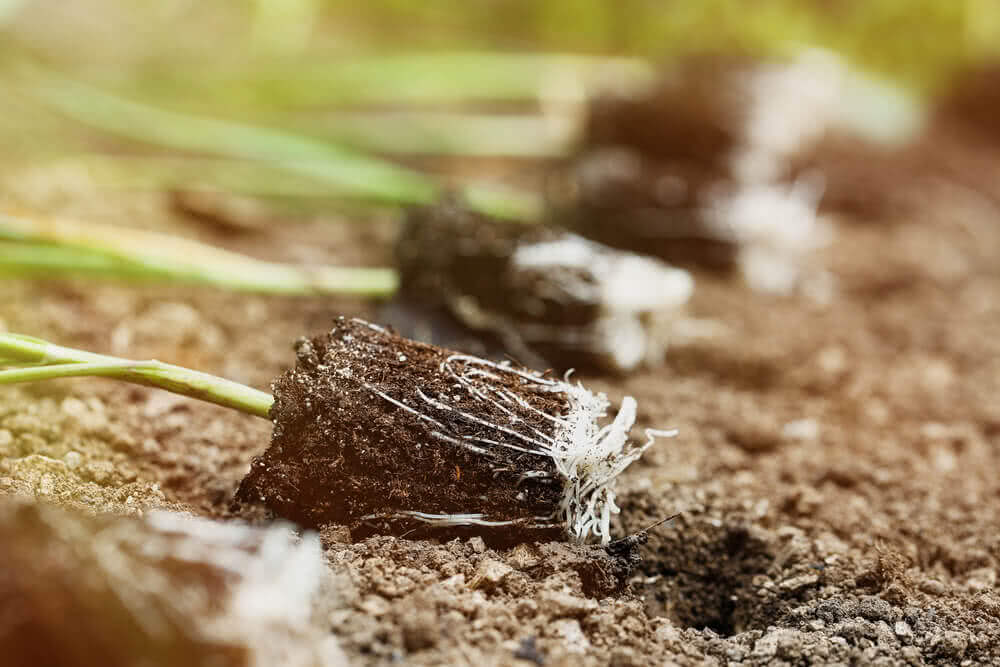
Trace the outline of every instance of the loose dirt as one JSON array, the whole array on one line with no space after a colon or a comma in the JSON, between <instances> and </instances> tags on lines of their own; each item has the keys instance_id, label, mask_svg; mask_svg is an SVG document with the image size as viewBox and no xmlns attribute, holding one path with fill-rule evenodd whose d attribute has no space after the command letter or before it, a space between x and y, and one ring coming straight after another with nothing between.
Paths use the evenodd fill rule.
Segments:
<instances>
[{"instance_id":1,"label":"loose dirt","mask_svg":"<svg viewBox=\"0 0 1000 667\"><path fill-rule=\"evenodd\" d=\"M894 205L842 211L833 243L815 259L835 275L838 288L829 304L752 293L735 280L699 273L691 311L716 323L717 334L671 348L665 366L620 378L580 377L590 388L639 400L639 427L677 427L680 437L660 443L620 478L621 536L680 511L680 518L651 530L640 563L621 593L604 584L585 550L555 541L493 549L477 537L445 541L374 536L352 544L345 529L329 525L321 532L333 581L320 617L355 664L378 665L404 660L414 665L987 664L1000 662L1000 532L1000 196L980 167L998 159L972 143L934 134L924 154L947 155L949 160L920 166L921 179L889 178L883 190ZM203 516L225 516L239 481L269 442L270 423L158 392L99 380L74 380L0 391L0 492L117 513L138 513L153 507L182 508ZM324 333L338 314L377 320L376 306L343 299L268 298L194 289L7 280L0 281L0 321L4 327L99 351L181 363L263 387L296 362L292 343L299 335ZM8 172L2 179L3 198L111 223L136 224L201 238L268 259L389 262L391 222L359 227L334 218L234 230L207 226L180 215L164 196L99 192L79 174Z\"/></svg>"}]
</instances>

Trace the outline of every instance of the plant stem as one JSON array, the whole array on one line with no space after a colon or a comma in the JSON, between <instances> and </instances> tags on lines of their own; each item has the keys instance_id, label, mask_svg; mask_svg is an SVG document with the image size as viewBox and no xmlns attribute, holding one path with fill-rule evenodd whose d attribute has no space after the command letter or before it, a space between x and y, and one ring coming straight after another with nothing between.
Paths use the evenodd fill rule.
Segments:
<instances>
[{"instance_id":1,"label":"plant stem","mask_svg":"<svg viewBox=\"0 0 1000 667\"><path fill-rule=\"evenodd\" d=\"M151 281L161 280L221 287L234 290L284 294L348 294L374 297L391 295L398 286L397 272L388 268L353 268L328 266L302 267L258 260L194 241L137 229L13 215L0 212L0 271L10 273L72 274L79 273L132 280Z\"/></svg>"},{"instance_id":2,"label":"plant stem","mask_svg":"<svg viewBox=\"0 0 1000 667\"><path fill-rule=\"evenodd\" d=\"M168 278L160 273L155 273L139 264L124 261L106 254L78 248L36 243L0 241L0 275L49 277L60 275L80 275L136 281L154 280Z\"/></svg>"},{"instance_id":3,"label":"plant stem","mask_svg":"<svg viewBox=\"0 0 1000 667\"><path fill-rule=\"evenodd\" d=\"M156 361L133 361L56 345L43 340L10 333L0 333L0 364L9 365L20 364L29 366L0 371L0 385L69 377L90 376L107 377L158 388L242 411L257 416L267 418L274 398L268 393L237 383L204 373Z\"/></svg>"}]
</instances>

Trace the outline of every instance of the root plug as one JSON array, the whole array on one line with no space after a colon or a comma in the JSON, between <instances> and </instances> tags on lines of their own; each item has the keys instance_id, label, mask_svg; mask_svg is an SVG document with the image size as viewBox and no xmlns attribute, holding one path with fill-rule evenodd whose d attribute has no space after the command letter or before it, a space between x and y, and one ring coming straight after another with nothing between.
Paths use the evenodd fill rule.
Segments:
<instances>
[{"instance_id":1,"label":"root plug","mask_svg":"<svg viewBox=\"0 0 1000 667\"><path fill-rule=\"evenodd\" d=\"M817 208L823 188L821 176L809 172L788 174L791 160L819 140L840 112L836 104L844 73L839 63L824 54L808 53L792 64L733 59L696 59L680 65L640 96L600 98L593 103L581 152L571 161L566 178L553 180L552 197L568 226L597 241L655 255L682 266L697 265L720 271L738 270L753 288L786 293L802 285L807 255L825 241L825 227L817 220Z\"/></svg>"},{"instance_id":2,"label":"root plug","mask_svg":"<svg viewBox=\"0 0 1000 667\"><path fill-rule=\"evenodd\" d=\"M236 504L263 505L276 515L309 526L346 523L356 533L402 534L429 527L438 535L475 533L505 542L568 536L577 540L611 541L611 517L620 511L615 502L615 479L659 437L674 434L647 429L645 442L633 446L627 438L636 418L636 400L626 397L612 422L600 426L610 404L603 394L506 363L497 363L405 339L362 320L339 318L329 334L298 342L298 364L274 383L275 402L270 414L275 425L271 447L254 461L237 494Z\"/></svg>"},{"instance_id":3,"label":"root plug","mask_svg":"<svg viewBox=\"0 0 1000 667\"><path fill-rule=\"evenodd\" d=\"M396 248L402 286L399 303L420 305L428 312L441 311L467 330L485 333L498 341L510 355L533 366L588 366L625 372L644 362L655 363L662 358L669 334L669 325L690 296L694 284L688 273L655 259L607 247L571 233L547 227L503 222L465 208L451 199L437 206L411 210ZM400 327L413 332L412 324Z\"/></svg>"},{"instance_id":4,"label":"root plug","mask_svg":"<svg viewBox=\"0 0 1000 667\"><path fill-rule=\"evenodd\" d=\"M272 665L340 664L338 648L311 626L310 619L325 567L317 535L298 538L286 527L256 528L156 511L141 519L81 515L43 504L26 504L7 500L0 505L0 604L8 621L0 626L0 648L5 664L86 665Z\"/></svg>"}]
</instances>

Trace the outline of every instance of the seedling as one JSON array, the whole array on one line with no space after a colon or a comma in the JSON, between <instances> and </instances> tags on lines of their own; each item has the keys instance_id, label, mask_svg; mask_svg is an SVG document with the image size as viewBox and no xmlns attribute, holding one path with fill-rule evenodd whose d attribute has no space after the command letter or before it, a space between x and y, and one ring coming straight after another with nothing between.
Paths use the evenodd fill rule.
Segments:
<instances>
[{"instance_id":1,"label":"seedling","mask_svg":"<svg viewBox=\"0 0 1000 667\"><path fill-rule=\"evenodd\" d=\"M636 417L636 401L627 396L612 423L600 426L609 404L605 396L573 384L509 364L501 364L408 340L362 320L339 318L329 334L298 342L298 365L275 382L276 402L270 413L275 423L272 445L253 465L236 495L239 503L262 503L278 515L311 526L334 522L381 532L401 532L423 524L445 529L463 528L504 538L566 533L579 540L596 537L606 544L610 539L610 518L618 512L614 489L616 477L651 445L655 436L674 434L647 429L645 444L630 447L627 437Z\"/></svg>"},{"instance_id":2,"label":"seedling","mask_svg":"<svg viewBox=\"0 0 1000 667\"><path fill-rule=\"evenodd\" d=\"M825 241L826 228L815 217L822 186L817 178L790 178L784 172L792 154L823 132L842 71L836 65L809 56L793 65L749 62L694 61L642 95L620 99L603 97L593 101L584 150L570 169L561 216L569 227L598 241L676 262L709 264L713 268L740 269L752 287L785 293L800 286L807 255ZM431 176L332 143L273 129L167 111L49 75L35 75L34 91L51 105L88 124L135 139L172 148L259 162L325 184L342 195L398 205L429 205L441 195L441 185ZM517 331L516 336L501 333L508 348L514 337L522 339L514 354L533 361L548 357L523 352L556 340L618 369L629 369L663 347L649 343L631 315L602 326L605 332L563 330L554 334L544 315L537 321L507 317L510 313L478 312L478 295L474 294L459 319L480 329ZM488 216L537 221L542 208L539 198L529 193L471 184L462 191L470 209Z\"/></svg>"},{"instance_id":3,"label":"seedling","mask_svg":"<svg viewBox=\"0 0 1000 667\"><path fill-rule=\"evenodd\" d=\"M411 209L396 250L404 288L399 303L443 312L477 335L491 337L517 359L536 367L589 365L617 371L627 371L644 362L656 363L663 357L672 320L691 294L693 283L688 273L657 260L610 248L567 232L542 226L513 223L481 214L450 198L438 206ZM390 268L304 267L261 261L183 238L138 229L0 212L0 274L103 277L135 282L144 281L207 285L233 290L288 294L350 294L374 298L393 295L401 278ZM413 320L386 315L405 330L414 331ZM427 313L417 313L418 323Z\"/></svg>"},{"instance_id":4,"label":"seedling","mask_svg":"<svg viewBox=\"0 0 1000 667\"><path fill-rule=\"evenodd\" d=\"M616 371L628 371L645 361L659 361L666 345L669 323L692 294L693 282L688 273L655 259L613 249L556 228L506 223L472 211L455 201L446 201L438 206L412 209L397 245L397 260L401 275L401 303L443 311L467 328L497 338L512 356L536 366L589 364Z\"/></svg>"},{"instance_id":5,"label":"seedling","mask_svg":"<svg viewBox=\"0 0 1000 667\"><path fill-rule=\"evenodd\" d=\"M330 333L297 343L297 366L273 383L276 396L195 371L156 362L134 362L80 351L13 334L0 334L0 364L18 367L0 372L0 384L85 375L99 375L157 387L273 419L272 446L253 463L236 496L236 506L263 505L276 515L310 527L339 522L360 531L400 534L424 525L444 533L473 532L508 541L565 535L580 541L596 538L609 543L611 517L620 511L615 502L615 479L660 436L674 436L674 432L646 429L643 444L630 445L628 437L636 418L636 400L626 396L614 420L601 426L610 402L579 385L506 363L498 363L411 341L362 320L339 318Z\"/></svg>"}]
</instances>

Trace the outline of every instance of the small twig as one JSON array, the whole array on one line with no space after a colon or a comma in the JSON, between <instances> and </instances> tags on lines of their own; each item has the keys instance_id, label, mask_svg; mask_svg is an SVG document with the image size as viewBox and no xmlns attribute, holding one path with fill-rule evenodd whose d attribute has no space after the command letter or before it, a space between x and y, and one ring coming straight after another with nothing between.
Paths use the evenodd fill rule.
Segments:
<instances>
[{"instance_id":1,"label":"small twig","mask_svg":"<svg viewBox=\"0 0 1000 667\"><path fill-rule=\"evenodd\" d=\"M641 533L645 533L647 534L654 529L664 524L671 522L682 514L679 512L672 515L657 521L643 529L638 532Z\"/></svg>"}]
</instances>

